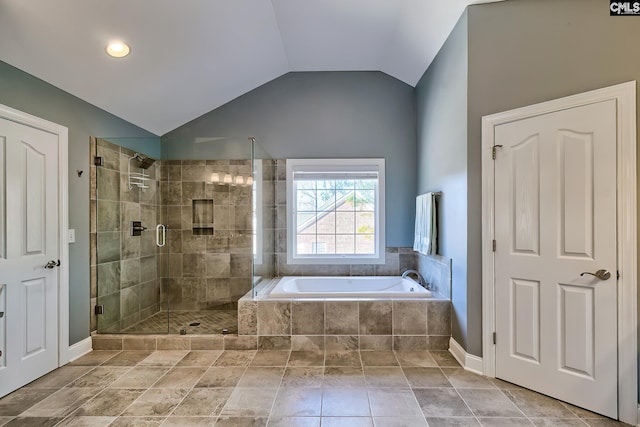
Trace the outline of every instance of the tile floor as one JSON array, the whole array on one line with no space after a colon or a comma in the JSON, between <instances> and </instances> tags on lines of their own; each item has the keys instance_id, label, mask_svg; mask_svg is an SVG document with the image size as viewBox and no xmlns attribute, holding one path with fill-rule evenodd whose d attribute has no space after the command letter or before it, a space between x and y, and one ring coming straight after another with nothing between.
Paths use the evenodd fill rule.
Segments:
<instances>
[{"instance_id":1,"label":"tile floor","mask_svg":"<svg viewBox=\"0 0 640 427\"><path fill-rule=\"evenodd\" d=\"M238 324L237 309L233 310L207 310L179 311L175 310L168 313L164 311L159 312L144 320L129 327L122 331L124 333L167 333L175 335L179 333L181 329L185 329L187 334L191 335L196 334L217 334L222 333L223 328L228 329L230 334L237 334ZM193 323L199 323L199 325L189 326Z\"/></svg>"},{"instance_id":2,"label":"tile floor","mask_svg":"<svg viewBox=\"0 0 640 427\"><path fill-rule=\"evenodd\" d=\"M0 400L0 426L154 426L321 427L521 426L605 426L622 424L498 380L493 380L464 371L447 351L385 352L355 351L298 352L294 351L229 351L95 351L35 381Z\"/></svg>"}]
</instances>

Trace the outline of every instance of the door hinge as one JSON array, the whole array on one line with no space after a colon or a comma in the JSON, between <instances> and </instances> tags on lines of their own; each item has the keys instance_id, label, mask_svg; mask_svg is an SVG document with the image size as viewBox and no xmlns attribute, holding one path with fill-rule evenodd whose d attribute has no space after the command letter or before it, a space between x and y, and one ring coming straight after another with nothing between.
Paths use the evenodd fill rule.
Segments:
<instances>
[{"instance_id":1,"label":"door hinge","mask_svg":"<svg viewBox=\"0 0 640 427\"><path fill-rule=\"evenodd\" d=\"M94 314L96 315L100 315L104 314L104 305L96 305L94 309Z\"/></svg>"},{"instance_id":2,"label":"door hinge","mask_svg":"<svg viewBox=\"0 0 640 427\"><path fill-rule=\"evenodd\" d=\"M621 272L617 271L617 280L621 279L620 278L620 273Z\"/></svg>"},{"instance_id":3,"label":"door hinge","mask_svg":"<svg viewBox=\"0 0 640 427\"><path fill-rule=\"evenodd\" d=\"M502 145L494 145L492 148L492 159L495 160L497 155L497 149L502 147Z\"/></svg>"},{"instance_id":4,"label":"door hinge","mask_svg":"<svg viewBox=\"0 0 640 427\"><path fill-rule=\"evenodd\" d=\"M496 248L497 244L495 238L492 242L492 249L494 253L496 250Z\"/></svg>"},{"instance_id":5,"label":"door hinge","mask_svg":"<svg viewBox=\"0 0 640 427\"><path fill-rule=\"evenodd\" d=\"M493 343L495 346L496 342L496 332L493 332L492 339L493 337Z\"/></svg>"},{"instance_id":6,"label":"door hinge","mask_svg":"<svg viewBox=\"0 0 640 427\"><path fill-rule=\"evenodd\" d=\"M102 157L99 156L95 156L94 159L94 165L97 166L102 166L103 162L102 161Z\"/></svg>"}]
</instances>

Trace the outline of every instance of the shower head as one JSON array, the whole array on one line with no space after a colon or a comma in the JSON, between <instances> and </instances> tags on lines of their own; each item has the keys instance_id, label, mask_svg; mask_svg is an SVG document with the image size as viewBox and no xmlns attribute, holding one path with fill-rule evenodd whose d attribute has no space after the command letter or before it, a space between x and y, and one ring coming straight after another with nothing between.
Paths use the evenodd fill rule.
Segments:
<instances>
[{"instance_id":1,"label":"shower head","mask_svg":"<svg viewBox=\"0 0 640 427\"><path fill-rule=\"evenodd\" d=\"M156 160L152 158L143 155L139 153L135 153L133 157L139 162L138 167L142 169L147 169L153 164L154 164Z\"/></svg>"}]
</instances>

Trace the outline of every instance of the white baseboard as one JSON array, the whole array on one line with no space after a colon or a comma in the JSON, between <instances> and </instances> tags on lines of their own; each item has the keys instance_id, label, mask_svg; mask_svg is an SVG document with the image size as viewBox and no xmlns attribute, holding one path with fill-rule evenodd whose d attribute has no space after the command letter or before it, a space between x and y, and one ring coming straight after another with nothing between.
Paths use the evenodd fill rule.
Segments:
<instances>
[{"instance_id":1,"label":"white baseboard","mask_svg":"<svg viewBox=\"0 0 640 427\"><path fill-rule=\"evenodd\" d=\"M71 362L92 351L92 341L91 337L88 337L83 340L68 347L67 358L69 362Z\"/></svg>"},{"instance_id":2,"label":"white baseboard","mask_svg":"<svg viewBox=\"0 0 640 427\"><path fill-rule=\"evenodd\" d=\"M451 336L449 344L449 351L465 370L481 375L483 375L483 363L482 358L474 355L468 354Z\"/></svg>"},{"instance_id":3,"label":"white baseboard","mask_svg":"<svg viewBox=\"0 0 640 427\"><path fill-rule=\"evenodd\" d=\"M638 405L637 417L637 421L636 425L639 427L640 427L640 402Z\"/></svg>"}]
</instances>

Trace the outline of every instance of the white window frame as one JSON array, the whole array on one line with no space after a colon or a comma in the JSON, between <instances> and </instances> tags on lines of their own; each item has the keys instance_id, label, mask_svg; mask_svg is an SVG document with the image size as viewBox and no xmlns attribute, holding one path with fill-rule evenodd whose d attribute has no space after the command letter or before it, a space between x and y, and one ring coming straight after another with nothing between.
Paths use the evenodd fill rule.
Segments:
<instances>
[{"instance_id":1,"label":"white window frame","mask_svg":"<svg viewBox=\"0 0 640 427\"><path fill-rule=\"evenodd\" d=\"M371 159L286 159L286 192L287 202L286 206L287 218L287 264L384 264L385 260L385 159L381 158ZM342 172L375 171L378 175L377 195L375 206L375 254L296 254L297 243L296 202L294 192L294 173L302 171L309 172Z\"/></svg>"}]
</instances>

